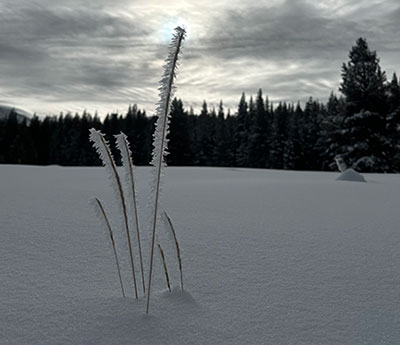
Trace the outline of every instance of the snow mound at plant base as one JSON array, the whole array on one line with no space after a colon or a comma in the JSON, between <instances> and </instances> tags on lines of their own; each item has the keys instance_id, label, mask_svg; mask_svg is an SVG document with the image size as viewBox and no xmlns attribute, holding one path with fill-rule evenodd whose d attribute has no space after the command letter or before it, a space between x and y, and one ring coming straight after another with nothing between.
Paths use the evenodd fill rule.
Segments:
<instances>
[{"instance_id":1,"label":"snow mound at plant base","mask_svg":"<svg viewBox=\"0 0 400 345\"><path fill-rule=\"evenodd\" d=\"M363 175L360 174L354 170L350 168L341 173L337 179L337 180L344 181L351 181L362 182L366 182L366 181Z\"/></svg>"}]
</instances>

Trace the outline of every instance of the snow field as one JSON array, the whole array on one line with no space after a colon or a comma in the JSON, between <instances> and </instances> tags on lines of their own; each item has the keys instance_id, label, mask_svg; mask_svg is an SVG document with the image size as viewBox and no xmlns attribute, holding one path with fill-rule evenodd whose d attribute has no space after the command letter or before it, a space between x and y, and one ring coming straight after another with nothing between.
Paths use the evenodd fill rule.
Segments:
<instances>
[{"instance_id":1,"label":"snow field","mask_svg":"<svg viewBox=\"0 0 400 345\"><path fill-rule=\"evenodd\" d=\"M128 299L122 299L111 247L88 203L90 196L102 197L116 227L120 221L112 207L113 195L103 168L80 168L4 166L0 167L0 299L0 344L97 344L336 344L398 344L400 340L400 310L399 294L400 240L399 225L400 177L396 175L365 174L367 183L336 181L337 173L275 171L244 169L192 168L167 168L163 204L173 220L183 252L183 265L186 293L182 295L177 288L169 295L159 264L154 274L150 315L145 316L145 299L134 300L128 267L124 267ZM140 214L146 223L148 185L151 177L150 168L138 168L136 172ZM175 288L179 286L179 279L171 258L167 258ZM149 244L144 245L147 276Z\"/></svg>"}]
</instances>

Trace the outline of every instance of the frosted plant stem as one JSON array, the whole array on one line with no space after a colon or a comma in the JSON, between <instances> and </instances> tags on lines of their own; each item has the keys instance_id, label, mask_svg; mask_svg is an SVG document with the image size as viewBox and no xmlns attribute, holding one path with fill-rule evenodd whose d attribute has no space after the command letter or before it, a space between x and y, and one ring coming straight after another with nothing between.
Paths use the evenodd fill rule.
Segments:
<instances>
[{"instance_id":1,"label":"frosted plant stem","mask_svg":"<svg viewBox=\"0 0 400 345\"><path fill-rule=\"evenodd\" d=\"M164 211L164 212L174 238L176 249L179 267L180 272L181 288L182 292L184 291L183 284L183 278L182 261L180 247L177 238L175 230L172 222L170 217L168 216L167 212Z\"/></svg>"},{"instance_id":2,"label":"frosted plant stem","mask_svg":"<svg viewBox=\"0 0 400 345\"><path fill-rule=\"evenodd\" d=\"M106 152L111 163L112 168L116 179L121 200L123 211L124 222L127 235L128 244L130 255L131 266L134 284L135 296L138 300L137 285L134 264L134 262L132 248L129 230L127 214L125 199L123 193L121 182L112 157L111 153L108 148L107 144L104 139L102 135L100 135L100 136L102 143L106 149Z\"/></svg>"},{"instance_id":3,"label":"frosted plant stem","mask_svg":"<svg viewBox=\"0 0 400 345\"><path fill-rule=\"evenodd\" d=\"M158 205L160 181L161 175L162 155L160 155L160 164L157 175L157 178L156 193L154 211L153 223L152 232L151 253L150 260L149 277L148 284L148 290L146 308L146 313L150 312L149 311L149 307L151 287L152 274L153 262L154 253L155 235L157 219ZM164 146L164 135L163 136L161 145ZM163 135L164 133L166 126L166 122L164 125L163 131ZM167 120L167 116L165 116L165 123ZM171 85L172 87L172 83L171 81ZM169 94L167 97L169 98Z\"/></svg>"},{"instance_id":4,"label":"frosted plant stem","mask_svg":"<svg viewBox=\"0 0 400 345\"><path fill-rule=\"evenodd\" d=\"M110 237L112 244L114 255L115 257L118 274L121 288L123 297L125 298L126 297L125 293L122 279L121 274L119 262L116 249L115 244L113 233L107 216L103 207L103 206L98 198L95 198L95 199L104 218L108 228Z\"/></svg>"},{"instance_id":5,"label":"frosted plant stem","mask_svg":"<svg viewBox=\"0 0 400 345\"><path fill-rule=\"evenodd\" d=\"M133 168L133 164L131 156L131 152L129 148L127 139L126 135L121 132L121 134L116 136L117 140L117 145L121 152L121 156L123 157L123 162L126 167L128 167L129 173L129 178L132 190L133 205L135 218L136 229L138 245L141 270L142 286L144 295L146 293L144 273L143 259L142 252L140 235L139 220L137 206L136 192L134 178ZM124 150L124 154L122 154L122 150Z\"/></svg>"},{"instance_id":6,"label":"frosted plant stem","mask_svg":"<svg viewBox=\"0 0 400 345\"><path fill-rule=\"evenodd\" d=\"M138 215L136 198L135 189L132 166L130 164L132 186L133 192L133 199L135 218L138 244L139 254L141 269L142 285L144 295L146 293L145 282L144 274L143 261L141 245L141 244Z\"/></svg>"},{"instance_id":7,"label":"frosted plant stem","mask_svg":"<svg viewBox=\"0 0 400 345\"><path fill-rule=\"evenodd\" d=\"M168 72L168 77L165 90L166 91L161 91L161 99L164 101L162 105L162 111L159 116L162 116L162 130L160 146L158 147L154 147L154 150L158 150L159 155L157 164L158 170L156 176L156 183L154 209L152 232L151 251L150 259L149 276L147 294L146 313L149 313L149 307L151 291L151 285L153 264L155 239L156 231L158 207L159 203L160 189L161 173L165 148L166 135L167 131L168 117L172 92L173 81L179 55L181 44L184 38L185 30L178 27L176 30L177 34L176 46L170 47L175 49L170 69ZM165 99L163 99L164 93L165 92ZM163 80L162 84L164 84Z\"/></svg>"},{"instance_id":8,"label":"frosted plant stem","mask_svg":"<svg viewBox=\"0 0 400 345\"><path fill-rule=\"evenodd\" d=\"M162 250L161 246L159 242L158 245L159 250L163 265L165 275L167 284L169 291L170 293L171 291L171 289L169 276L167 267L164 253L163 248Z\"/></svg>"}]
</instances>

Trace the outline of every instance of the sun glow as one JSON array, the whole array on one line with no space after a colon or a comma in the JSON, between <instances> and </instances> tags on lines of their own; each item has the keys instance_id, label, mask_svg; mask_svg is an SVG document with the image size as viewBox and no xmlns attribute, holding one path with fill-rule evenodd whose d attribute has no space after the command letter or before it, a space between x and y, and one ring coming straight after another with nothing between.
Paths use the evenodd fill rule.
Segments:
<instances>
[{"instance_id":1,"label":"sun glow","mask_svg":"<svg viewBox=\"0 0 400 345\"><path fill-rule=\"evenodd\" d=\"M188 21L182 17L178 16L176 17L171 17L169 20L165 21L160 30L160 34L159 37L161 37L163 41L169 41L174 29L178 26L183 27L188 32L189 28Z\"/></svg>"}]
</instances>

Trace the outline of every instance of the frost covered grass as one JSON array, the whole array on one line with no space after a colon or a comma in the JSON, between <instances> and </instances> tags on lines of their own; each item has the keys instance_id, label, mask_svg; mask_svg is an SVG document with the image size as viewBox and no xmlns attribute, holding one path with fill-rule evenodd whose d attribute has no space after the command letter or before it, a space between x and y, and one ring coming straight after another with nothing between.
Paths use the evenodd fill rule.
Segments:
<instances>
[{"instance_id":1,"label":"frost covered grass","mask_svg":"<svg viewBox=\"0 0 400 345\"><path fill-rule=\"evenodd\" d=\"M164 211L163 215L164 221L166 224L167 231L172 235L175 246L178 263L180 275L181 289L183 291L184 291L183 282L183 275L182 262L181 251L175 230L171 219L168 215L167 212Z\"/></svg>"},{"instance_id":2,"label":"frost covered grass","mask_svg":"<svg viewBox=\"0 0 400 345\"><path fill-rule=\"evenodd\" d=\"M160 100L156 112L157 119L155 127L151 165L153 165L154 181L152 185L152 192L153 202L151 202L152 209L152 234L147 295L146 312L148 314L151 292L151 287L153 267L154 250L156 237L157 221L161 208L162 178L166 164L165 157L168 152L168 140L167 136L169 132L170 109L172 100L174 93L174 80L178 66L178 62L181 52L181 47L185 37L186 33L183 28L177 27L171 43L164 67L164 71L160 83L159 94Z\"/></svg>"},{"instance_id":3,"label":"frost covered grass","mask_svg":"<svg viewBox=\"0 0 400 345\"><path fill-rule=\"evenodd\" d=\"M125 184L126 182L129 198L132 203L134 221L136 229L138 247L140 262L141 273L143 293L144 295L146 291L145 286L143 259L141 241L140 234L139 219L137 205L137 195L135 185L134 172L134 167L132 159L132 154L129 143L127 137L123 132L116 136L116 144L119 151L121 155L122 160L122 164L125 172Z\"/></svg>"},{"instance_id":4,"label":"frost covered grass","mask_svg":"<svg viewBox=\"0 0 400 345\"><path fill-rule=\"evenodd\" d=\"M166 279L167 285L169 292L171 292L171 287L170 282L167 265L166 262L165 255L160 243L158 241L157 245L159 250L160 256L162 262L165 275Z\"/></svg>"},{"instance_id":5,"label":"frost covered grass","mask_svg":"<svg viewBox=\"0 0 400 345\"><path fill-rule=\"evenodd\" d=\"M128 219L126 200L121 180L113 157L108 143L101 132L91 128L90 133L90 139L99 155L104 167L108 173L109 181L115 196L118 207L123 218L123 223L126 233L129 250L131 267L135 294L136 299L138 299L138 294L133 252Z\"/></svg>"},{"instance_id":6,"label":"frost covered grass","mask_svg":"<svg viewBox=\"0 0 400 345\"><path fill-rule=\"evenodd\" d=\"M161 208L162 180L166 164L165 157L168 153L168 144L169 122L171 102L174 94L174 85L182 44L186 34L184 29L176 27L169 49L159 89L160 100L156 112L157 121L155 125L152 159L154 181L151 185L151 199L150 206L152 210L151 219L151 244L147 294L146 292L143 260L135 186L132 155L127 137L123 132L116 136L116 145L120 152L125 172L125 184L123 188L109 144L102 133L92 128L89 137L101 160L108 173L112 188L123 217L130 257L136 300L138 295L134 261L134 256L130 234L126 196L132 201L133 211L133 216L135 223L137 238L137 245L139 253L143 294L147 296L146 309L147 314L149 311L155 243L156 239L169 291L171 292L170 281L164 252L158 239L157 226L157 221L161 213L167 220L167 226L172 233L176 247L181 275L181 288L183 293L182 264L179 245L171 220ZM96 211L99 206L101 212L96 212L102 220L105 218L112 237L112 232L102 205L97 198L94 204ZM122 283L116 250L112 239L113 246L122 288Z\"/></svg>"},{"instance_id":7,"label":"frost covered grass","mask_svg":"<svg viewBox=\"0 0 400 345\"><path fill-rule=\"evenodd\" d=\"M125 299L125 292L121 275L120 265L116 248L115 243L113 232L107 215L101 202L98 198L95 198L91 200L92 205L94 208L101 222L101 224L105 229L106 232L108 232L111 242L115 259L116 263L117 271L119 279L122 292L122 295Z\"/></svg>"},{"instance_id":8,"label":"frost covered grass","mask_svg":"<svg viewBox=\"0 0 400 345\"><path fill-rule=\"evenodd\" d=\"M104 168L0 166L0 228L2 236L0 243L0 343L10 345L65 345L75 344L96 345L223 344L326 345L349 344L397 344L400 337L400 274L399 227L400 175L365 174L366 183L337 181L338 173L273 171L267 170L169 167L164 182L164 207L173 220L184 255L185 294L180 292L176 254L165 247L173 243L163 241L171 284L172 293L168 292L162 265L155 265L151 313L149 317L144 317L145 299L134 299L133 284L125 285L127 297L123 300L110 244L99 233L98 221L92 214L87 201L95 191L106 205L115 205L114 198L104 178ZM151 167L139 167L135 170L137 194L146 195L151 178ZM121 268L125 268L125 281L131 281L129 253L125 247L125 259L121 256ZM145 218L150 214L147 203L138 202L138 210ZM117 220L112 225L118 242ZM109 214L116 214L116 209L110 208ZM143 247L147 252L149 239ZM117 172L124 174L121 166Z\"/></svg>"}]
</instances>

